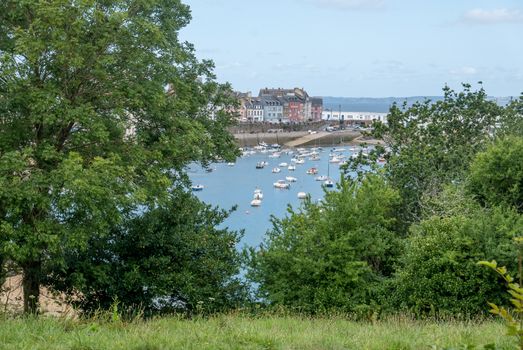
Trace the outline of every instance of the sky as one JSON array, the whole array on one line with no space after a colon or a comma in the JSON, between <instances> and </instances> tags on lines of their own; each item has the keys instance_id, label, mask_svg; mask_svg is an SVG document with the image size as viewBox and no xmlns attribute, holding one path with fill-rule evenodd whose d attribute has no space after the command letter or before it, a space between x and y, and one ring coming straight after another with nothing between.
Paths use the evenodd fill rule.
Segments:
<instances>
[{"instance_id":1,"label":"sky","mask_svg":"<svg viewBox=\"0 0 523 350\"><path fill-rule=\"evenodd\" d=\"M523 90L523 0L249 0L181 0L191 7L193 20L180 33L180 39L194 44L198 58L213 60L218 81L231 83L236 91L251 91L256 95L261 87L303 87L312 96L373 97L433 96L442 94L441 89L446 84L455 89L460 89L463 81L477 87L480 80L490 96L518 96Z\"/></svg>"}]
</instances>

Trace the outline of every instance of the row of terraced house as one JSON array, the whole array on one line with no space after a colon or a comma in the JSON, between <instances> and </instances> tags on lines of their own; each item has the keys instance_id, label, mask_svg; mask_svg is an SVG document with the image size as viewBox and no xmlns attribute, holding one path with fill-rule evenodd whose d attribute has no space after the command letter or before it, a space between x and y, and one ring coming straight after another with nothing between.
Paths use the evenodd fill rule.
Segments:
<instances>
[{"instance_id":1,"label":"row of terraced house","mask_svg":"<svg viewBox=\"0 0 523 350\"><path fill-rule=\"evenodd\" d=\"M257 97L253 97L250 92L244 93L236 93L241 105L238 110L240 121L250 122L290 123L321 120L323 109L323 99L320 97L310 97L303 88L284 89L280 88L274 89L265 88L260 90Z\"/></svg>"}]
</instances>

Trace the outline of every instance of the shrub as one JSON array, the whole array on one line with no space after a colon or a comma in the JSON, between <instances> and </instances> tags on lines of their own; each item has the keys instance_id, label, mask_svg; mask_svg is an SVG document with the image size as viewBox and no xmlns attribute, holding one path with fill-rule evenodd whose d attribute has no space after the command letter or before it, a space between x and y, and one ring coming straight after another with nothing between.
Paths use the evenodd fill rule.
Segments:
<instances>
[{"instance_id":1,"label":"shrub","mask_svg":"<svg viewBox=\"0 0 523 350\"><path fill-rule=\"evenodd\" d=\"M392 284L392 304L399 309L408 310L420 315L436 315L451 314L455 316L466 316L484 312L484 304L487 299L499 303L504 303L500 296L501 288L493 275L477 267L476 262L486 258L491 259L495 257L506 264L514 265L517 253L510 240L519 233L523 225L522 218L513 211L497 208L489 210L476 207L474 211L468 208L466 214L443 217L430 217L411 227L411 236L407 239L400 266Z\"/></svg>"},{"instance_id":2,"label":"shrub","mask_svg":"<svg viewBox=\"0 0 523 350\"><path fill-rule=\"evenodd\" d=\"M380 283L393 272L393 265L398 253L399 241L397 233L393 230L395 222L393 215L399 200L397 192L391 189L379 175L369 174L360 181L342 181L337 192L326 192L324 201L315 205L308 200L299 211L289 208L289 215L281 220L273 219L273 228L259 249L250 251L250 268L248 276L259 285L260 296L270 304L288 307L310 313L330 311L365 311L374 305L379 296Z\"/></svg>"}]
</instances>

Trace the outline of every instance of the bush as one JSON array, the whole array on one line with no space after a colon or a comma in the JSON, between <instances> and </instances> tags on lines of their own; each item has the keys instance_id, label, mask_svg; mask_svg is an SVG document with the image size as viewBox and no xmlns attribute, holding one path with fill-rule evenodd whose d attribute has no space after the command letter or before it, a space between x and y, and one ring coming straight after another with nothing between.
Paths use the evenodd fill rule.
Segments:
<instances>
[{"instance_id":1,"label":"bush","mask_svg":"<svg viewBox=\"0 0 523 350\"><path fill-rule=\"evenodd\" d=\"M56 289L68 292L75 304L87 312L99 309L109 309L116 300L122 310L141 308L148 314L161 312L180 311L189 313L222 311L238 307L246 300L246 289L237 277L240 267L240 254L235 247L241 237L241 233L217 228L229 214L224 211L218 210L204 204L191 194L180 192L167 204L140 215L113 229L109 235L91 239L85 250L68 252L65 266L56 266L51 278Z\"/></svg>"},{"instance_id":2,"label":"bush","mask_svg":"<svg viewBox=\"0 0 523 350\"><path fill-rule=\"evenodd\" d=\"M496 258L503 263L514 266L517 254L511 241L513 237L517 236L523 226L523 219L513 211L497 208L489 210L477 207L464 209L465 214L445 217L430 217L411 227L411 236L407 238L400 266L392 283L391 302L394 307L411 311L419 315L440 315L467 316L484 312L486 300L503 303L500 297L502 286L496 281L496 277L475 265L479 260Z\"/></svg>"},{"instance_id":3,"label":"bush","mask_svg":"<svg viewBox=\"0 0 523 350\"><path fill-rule=\"evenodd\" d=\"M299 212L289 208L289 216L281 220L273 219L273 228L257 251L250 250L250 267L248 276L259 285L260 296L271 305L283 306L309 313L316 313L328 311L365 311L374 305L379 296L380 283L393 272L393 265L398 253L399 239L393 229L395 222L393 215L398 202L398 194L388 186L379 175L369 175L360 182L342 181L338 191L327 192L322 203L314 204L307 200Z\"/></svg>"},{"instance_id":4,"label":"bush","mask_svg":"<svg viewBox=\"0 0 523 350\"><path fill-rule=\"evenodd\" d=\"M490 206L503 205L510 206L516 208L519 212L523 212L523 137L506 137L490 145L485 152L479 153L472 163L471 167L469 183L469 189L482 204Z\"/></svg>"}]
</instances>

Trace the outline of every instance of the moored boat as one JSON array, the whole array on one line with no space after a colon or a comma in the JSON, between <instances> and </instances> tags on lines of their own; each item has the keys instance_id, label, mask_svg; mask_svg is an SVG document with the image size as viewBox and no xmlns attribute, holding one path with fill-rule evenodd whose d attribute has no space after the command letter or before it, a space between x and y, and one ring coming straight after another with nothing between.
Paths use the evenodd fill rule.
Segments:
<instances>
[{"instance_id":1,"label":"moored boat","mask_svg":"<svg viewBox=\"0 0 523 350\"><path fill-rule=\"evenodd\" d=\"M310 175L314 175L318 173L318 172L317 168L314 167L309 169L305 172Z\"/></svg>"},{"instance_id":2,"label":"moored boat","mask_svg":"<svg viewBox=\"0 0 523 350\"><path fill-rule=\"evenodd\" d=\"M272 173L277 173L281 172L281 169L277 167L276 167L272 169Z\"/></svg>"},{"instance_id":3,"label":"moored boat","mask_svg":"<svg viewBox=\"0 0 523 350\"><path fill-rule=\"evenodd\" d=\"M288 176L284 179L286 179L286 181L292 182L296 182L297 180L297 178L292 176Z\"/></svg>"},{"instance_id":4,"label":"moored boat","mask_svg":"<svg viewBox=\"0 0 523 350\"><path fill-rule=\"evenodd\" d=\"M200 184L196 184L196 185L191 186L192 191L202 191L204 188L204 186Z\"/></svg>"},{"instance_id":5,"label":"moored boat","mask_svg":"<svg viewBox=\"0 0 523 350\"><path fill-rule=\"evenodd\" d=\"M277 182L273 183L273 185L275 188L282 189L288 189L290 188L290 184L285 182L284 180L278 180Z\"/></svg>"},{"instance_id":6,"label":"moored boat","mask_svg":"<svg viewBox=\"0 0 523 350\"><path fill-rule=\"evenodd\" d=\"M323 183L325 187L332 188L334 186L334 182L332 180L328 179L329 180L324 181L324 183Z\"/></svg>"}]
</instances>

